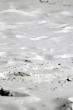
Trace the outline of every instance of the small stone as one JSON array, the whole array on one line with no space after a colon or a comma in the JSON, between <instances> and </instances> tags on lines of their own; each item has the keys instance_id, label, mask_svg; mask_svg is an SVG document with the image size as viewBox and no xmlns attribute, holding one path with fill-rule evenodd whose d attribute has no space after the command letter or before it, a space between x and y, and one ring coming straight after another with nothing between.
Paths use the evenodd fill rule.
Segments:
<instances>
[{"instance_id":1,"label":"small stone","mask_svg":"<svg viewBox=\"0 0 73 110\"><path fill-rule=\"evenodd\" d=\"M30 63L31 63L31 61L26 59L25 62Z\"/></svg>"},{"instance_id":2,"label":"small stone","mask_svg":"<svg viewBox=\"0 0 73 110\"><path fill-rule=\"evenodd\" d=\"M70 81L72 81L68 78L65 80Z\"/></svg>"},{"instance_id":3,"label":"small stone","mask_svg":"<svg viewBox=\"0 0 73 110\"><path fill-rule=\"evenodd\" d=\"M57 65L62 65L60 63Z\"/></svg>"},{"instance_id":4,"label":"small stone","mask_svg":"<svg viewBox=\"0 0 73 110\"><path fill-rule=\"evenodd\" d=\"M56 69L59 69L57 66Z\"/></svg>"}]
</instances>

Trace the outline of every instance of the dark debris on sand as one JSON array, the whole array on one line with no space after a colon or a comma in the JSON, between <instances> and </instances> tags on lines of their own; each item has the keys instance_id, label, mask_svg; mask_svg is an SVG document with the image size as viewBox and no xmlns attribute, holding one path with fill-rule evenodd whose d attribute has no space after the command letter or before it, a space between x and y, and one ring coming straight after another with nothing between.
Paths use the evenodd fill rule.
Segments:
<instances>
[{"instance_id":1,"label":"dark debris on sand","mask_svg":"<svg viewBox=\"0 0 73 110\"><path fill-rule=\"evenodd\" d=\"M31 76L29 74L22 72L18 72L13 74L16 76Z\"/></svg>"},{"instance_id":2,"label":"dark debris on sand","mask_svg":"<svg viewBox=\"0 0 73 110\"><path fill-rule=\"evenodd\" d=\"M30 74L23 72L13 72L15 73L11 73L8 75L8 79L15 79L17 77L25 77L32 76Z\"/></svg>"}]
</instances>

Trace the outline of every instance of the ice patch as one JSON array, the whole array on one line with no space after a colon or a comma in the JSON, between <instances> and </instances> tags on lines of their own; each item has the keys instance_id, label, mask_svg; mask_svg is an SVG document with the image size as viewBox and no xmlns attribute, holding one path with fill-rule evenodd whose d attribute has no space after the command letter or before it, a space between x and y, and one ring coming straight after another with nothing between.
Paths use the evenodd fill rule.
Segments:
<instances>
[{"instance_id":1,"label":"ice patch","mask_svg":"<svg viewBox=\"0 0 73 110\"><path fill-rule=\"evenodd\" d=\"M0 72L0 79L7 79L7 77L8 71L4 72Z\"/></svg>"},{"instance_id":2,"label":"ice patch","mask_svg":"<svg viewBox=\"0 0 73 110\"><path fill-rule=\"evenodd\" d=\"M0 31L1 31L6 29L6 24L2 22L0 22Z\"/></svg>"},{"instance_id":3,"label":"ice patch","mask_svg":"<svg viewBox=\"0 0 73 110\"><path fill-rule=\"evenodd\" d=\"M36 9L36 10L29 12L31 11L28 12L27 10L26 12L23 10L17 10L15 6L14 8L14 5L11 5L11 7L9 9L0 11L0 13L6 13L10 12L17 13L24 16L34 16L38 14L40 14L41 10L40 9Z\"/></svg>"},{"instance_id":4,"label":"ice patch","mask_svg":"<svg viewBox=\"0 0 73 110\"><path fill-rule=\"evenodd\" d=\"M26 50L28 48L26 47L20 47L21 50Z\"/></svg>"},{"instance_id":5,"label":"ice patch","mask_svg":"<svg viewBox=\"0 0 73 110\"><path fill-rule=\"evenodd\" d=\"M0 78L5 78L6 76L2 73L0 71Z\"/></svg>"},{"instance_id":6,"label":"ice patch","mask_svg":"<svg viewBox=\"0 0 73 110\"><path fill-rule=\"evenodd\" d=\"M59 28L57 29L61 28L59 29L66 27L68 25L66 24L57 24L52 28Z\"/></svg>"},{"instance_id":7,"label":"ice patch","mask_svg":"<svg viewBox=\"0 0 73 110\"><path fill-rule=\"evenodd\" d=\"M54 54L55 50L51 48L50 51L51 54Z\"/></svg>"},{"instance_id":8,"label":"ice patch","mask_svg":"<svg viewBox=\"0 0 73 110\"><path fill-rule=\"evenodd\" d=\"M15 25L7 25L7 29L16 29L18 27Z\"/></svg>"},{"instance_id":9,"label":"ice patch","mask_svg":"<svg viewBox=\"0 0 73 110\"><path fill-rule=\"evenodd\" d=\"M54 66L52 65L47 65L49 66L45 66L44 69L50 70L54 69Z\"/></svg>"},{"instance_id":10,"label":"ice patch","mask_svg":"<svg viewBox=\"0 0 73 110\"><path fill-rule=\"evenodd\" d=\"M2 56L6 55L6 52L0 52L0 56Z\"/></svg>"},{"instance_id":11,"label":"ice patch","mask_svg":"<svg viewBox=\"0 0 73 110\"><path fill-rule=\"evenodd\" d=\"M62 15L67 16L73 15L72 14L72 13L68 11L63 11L59 13Z\"/></svg>"},{"instance_id":12,"label":"ice patch","mask_svg":"<svg viewBox=\"0 0 73 110\"><path fill-rule=\"evenodd\" d=\"M73 57L73 54L64 54L62 55L58 55L54 57L57 58L66 58L64 59L69 58Z\"/></svg>"},{"instance_id":13,"label":"ice patch","mask_svg":"<svg viewBox=\"0 0 73 110\"><path fill-rule=\"evenodd\" d=\"M36 83L47 82L52 81L57 77L55 75L49 74L33 74L30 79L26 79L28 80L32 80L34 83L38 82Z\"/></svg>"},{"instance_id":14,"label":"ice patch","mask_svg":"<svg viewBox=\"0 0 73 110\"><path fill-rule=\"evenodd\" d=\"M48 22L45 20L41 20L43 21L38 21L38 24L46 24Z\"/></svg>"},{"instance_id":15,"label":"ice patch","mask_svg":"<svg viewBox=\"0 0 73 110\"><path fill-rule=\"evenodd\" d=\"M45 48L41 49L45 52L48 50Z\"/></svg>"},{"instance_id":16,"label":"ice patch","mask_svg":"<svg viewBox=\"0 0 73 110\"><path fill-rule=\"evenodd\" d=\"M30 13L20 10L17 10L13 8L14 9L11 9L0 11L0 13L12 12L24 15L26 15L30 16Z\"/></svg>"},{"instance_id":17,"label":"ice patch","mask_svg":"<svg viewBox=\"0 0 73 110\"><path fill-rule=\"evenodd\" d=\"M39 102L41 99L35 96L31 96L27 98L24 98L27 100L24 100L28 103L32 103Z\"/></svg>"},{"instance_id":18,"label":"ice patch","mask_svg":"<svg viewBox=\"0 0 73 110\"><path fill-rule=\"evenodd\" d=\"M48 36L40 36L38 37L33 37L29 39L31 40L40 40L48 38Z\"/></svg>"},{"instance_id":19,"label":"ice patch","mask_svg":"<svg viewBox=\"0 0 73 110\"><path fill-rule=\"evenodd\" d=\"M70 32L73 28L73 27L67 26L69 27L66 27L58 31L55 31L55 33L66 33Z\"/></svg>"},{"instance_id":20,"label":"ice patch","mask_svg":"<svg viewBox=\"0 0 73 110\"><path fill-rule=\"evenodd\" d=\"M15 63L11 58L8 62L8 65L12 65L11 66L15 64Z\"/></svg>"},{"instance_id":21,"label":"ice patch","mask_svg":"<svg viewBox=\"0 0 73 110\"><path fill-rule=\"evenodd\" d=\"M34 67L31 69L35 70L38 70L38 67Z\"/></svg>"},{"instance_id":22,"label":"ice patch","mask_svg":"<svg viewBox=\"0 0 73 110\"><path fill-rule=\"evenodd\" d=\"M16 89L18 91L22 93L26 93L26 94L30 95L28 90L24 87L20 87Z\"/></svg>"},{"instance_id":23,"label":"ice patch","mask_svg":"<svg viewBox=\"0 0 73 110\"><path fill-rule=\"evenodd\" d=\"M16 35L16 38L26 38L24 36L20 35Z\"/></svg>"},{"instance_id":24,"label":"ice patch","mask_svg":"<svg viewBox=\"0 0 73 110\"><path fill-rule=\"evenodd\" d=\"M31 55L37 55L37 53L35 52L31 52Z\"/></svg>"},{"instance_id":25,"label":"ice patch","mask_svg":"<svg viewBox=\"0 0 73 110\"><path fill-rule=\"evenodd\" d=\"M73 102L73 97L69 97L68 100L72 102Z\"/></svg>"},{"instance_id":26,"label":"ice patch","mask_svg":"<svg viewBox=\"0 0 73 110\"><path fill-rule=\"evenodd\" d=\"M38 55L36 55L35 58L31 58L34 60L39 60L43 61L44 59L42 56Z\"/></svg>"}]
</instances>

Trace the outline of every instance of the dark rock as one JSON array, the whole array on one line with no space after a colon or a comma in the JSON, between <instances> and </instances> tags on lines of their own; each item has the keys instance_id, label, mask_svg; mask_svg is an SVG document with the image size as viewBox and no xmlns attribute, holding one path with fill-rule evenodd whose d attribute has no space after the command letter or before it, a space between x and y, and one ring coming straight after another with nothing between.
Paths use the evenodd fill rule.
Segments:
<instances>
[{"instance_id":1,"label":"dark rock","mask_svg":"<svg viewBox=\"0 0 73 110\"><path fill-rule=\"evenodd\" d=\"M26 59L25 62L30 63L31 63L31 61Z\"/></svg>"},{"instance_id":2,"label":"dark rock","mask_svg":"<svg viewBox=\"0 0 73 110\"><path fill-rule=\"evenodd\" d=\"M65 80L70 81L72 81L68 78Z\"/></svg>"},{"instance_id":3,"label":"dark rock","mask_svg":"<svg viewBox=\"0 0 73 110\"><path fill-rule=\"evenodd\" d=\"M57 65L62 65L60 63Z\"/></svg>"},{"instance_id":4,"label":"dark rock","mask_svg":"<svg viewBox=\"0 0 73 110\"><path fill-rule=\"evenodd\" d=\"M5 90L2 88L0 90L0 95L3 96L14 96L9 92L11 91Z\"/></svg>"}]
</instances>

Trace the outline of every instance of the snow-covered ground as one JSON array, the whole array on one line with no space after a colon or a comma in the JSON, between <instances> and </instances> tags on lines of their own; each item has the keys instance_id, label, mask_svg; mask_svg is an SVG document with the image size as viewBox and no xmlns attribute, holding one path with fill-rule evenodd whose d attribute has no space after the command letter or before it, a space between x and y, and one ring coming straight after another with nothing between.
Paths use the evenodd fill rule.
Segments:
<instances>
[{"instance_id":1,"label":"snow-covered ground","mask_svg":"<svg viewBox=\"0 0 73 110\"><path fill-rule=\"evenodd\" d=\"M71 102L73 101L73 48L73 0L9 0L0 0L0 87L11 91L16 91L22 94L26 93L30 96L22 97L20 97L21 95L17 97L5 97L1 96L0 99L0 110L18 110L16 109L23 110L21 109L28 110L60 110L65 108L69 110L68 106L73 106ZM10 100L10 103L7 101ZM66 106L64 105L67 104Z\"/></svg>"}]
</instances>

